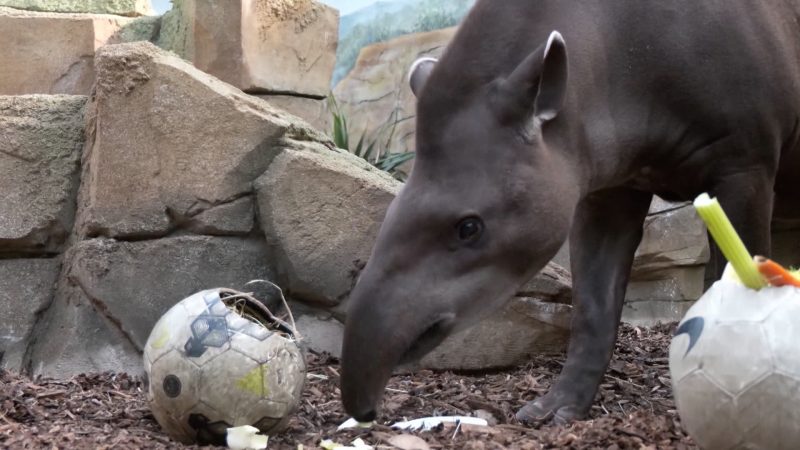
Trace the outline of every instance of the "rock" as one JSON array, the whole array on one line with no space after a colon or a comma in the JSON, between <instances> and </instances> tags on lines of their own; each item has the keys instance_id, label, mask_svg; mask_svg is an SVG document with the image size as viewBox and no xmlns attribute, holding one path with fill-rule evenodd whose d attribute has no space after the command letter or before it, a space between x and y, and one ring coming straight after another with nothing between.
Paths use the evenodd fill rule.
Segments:
<instances>
[{"instance_id":1,"label":"rock","mask_svg":"<svg viewBox=\"0 0 800 450\"><path fill-rule=\"evenodd\" d=\"M622 321L630 324L634 326L647 327L651 327L659 323L666 323L679 322L684 316L696 301L666 301L651 300L647 301L627 302L623 306Z\"/></svg>"},{"instance_id":2,"label":"rock","mask_svg":"<svg viewBox=\"0 0 800 450\"><path fill-rule=\"evenodd\" d=\"M418 57L439 57L454 35L456 27L436 31L407 35L363 48L354 68L334 89L334 97L351 127L350 134L360 137L365 129L372 140L381 128L388 129L393 122L398 121L388 150L394 152L415 151L414 135L415 129L416 99L408 86L406 77L411 65ZM410 169L411 163L403 167L407 173ZM384 140L388 135L388 131L384 131Z\"/></svg>"},{"instance_id":3,"label":"rock","mask_svg":"<svg viewBox=\"0 0 800 450\"><path fill-rule=\"evenodd\" d=\"M185 224L185 227L198 234L214 235L221 236L243 236L247 235L253 231L255 224L255 211L252 196L248 196L205 210L194 217Z\"/></svg>"},{"instance_id":4,"label":"rock","mask_svg":"<svg viewBox=\"0 0 800 450\"><path fill-rule=\"evenodd\" d=\"M543 301L552 303L571 304L572 297L571 286L571 277L568 270L555 263L551 262L520 289L516 296L521 297L535 297Z\"/></svg>"},{"instance_id":5,"label":"rock","mask_svg":"<svg viewBox=\"0 0 800 450\"><path fill-rule=\"evenodd\" d=\"M287 95L258 95L256 96L266 101L277 108L281 109L304 120L320 131L330 135L332 132L332 117L327 108L325 99L319 99Z\"/></svg>"},{"instance_id":6,"label":"rock","mask_svg":"<svg viewBox=\"0 0 800 450\"><path fill-rule=\"evenodd\" d=\"M0 203L0 254L33 254L40 255L58 252L72 227L78 182L80 156L84 141L83 132L84 107L87 100L84 96L60 96L33 95L29 96L0 96L0 191L5 199Z\"/></svg>"},{"instance_id":7,"label":"rock","mask_svg":"<svg viewBox=\"0 0 800 450\"><path fill-rule=\"evenodd\" d=\"M708 263L710 253L705 225L699 217L691 204L681 203L666 203L656 197L651 207L651 211L644 223L644 235L635 257L632 278L636 280L639 274L661 269L678 266L693 266Z\"/></svg>"},{"instance_id":8,"label":"rock","mask_svg":"<svg viewBox=\"0 0 800 450\"><path fill-rule=\"evenodd\" d=\"M659 322L679 321L688 309L704 292L704 265L708 262L710 253L705 225L697 215L691 203L671 203L654 196L649 213L645 221L643 239L636 253L623 311L623 320L638 325L649 326Z\"/></svg>"},{"instance_id":9,"label":"rock","mask_svg":"<svg viewBox=\"0 0 800 450\"><path fill-rule=\"evenodd\" d=\"M174 9L165 16L159 45L174 52L191 61L200 69L251 93L293 93L324 98L329 91L338 39L338 11L313 0L257 0L253 1L233 0L182 0L174 2Z\"/></svg>"},{"instance_id":10,"label":"rock","mask_svg":"<svg viewBox=\"0 0 800 450\"><path fill-rule=\"evenodd\" d=\"M151 15L155 14L151 4L150 0L0 0L0 6L10 7L17 9L44 12L67 13L86 13L109 14L124 16L136 16Z\"/></svg>"},{"instance_id":11,"label":"rock","mask_svg":"<svg viewBox=\"0 0 800 450\"><path fill-rule=\"evenodd\" d=\"M569 335L572 294L570 273L558 264L551 262L523 286L507 306L472 328L450 337L437 349L422 360L421 365L427 368L447 370L454 369L478 369L508 367L523 363L533 354L565 350ZM491 345L478 351L468 342L504 342L498 340L506 340L504 344Z\"/></svg>"},{"instance_id":12,"label":"rock","mask_svg":"<svg viewBox=\"0 0 800 450\"><path fill-rule=\"evenodd\" d=\"M117 32L132 19L107 15L39 13L0 7L0 42L12 42L14 45L0 45L0 95L45 94L89 94L94 80L93 60L96 49L108 43L118 42Z\"/></svg>"},{"instance_id":13,"label":"rock","mask_svg":"<svg viewBox=\"0 0 800 450\"><path fill-rule=\"evenodd\" d=\"M348 296L356 276L367 260L388 206L401 185L385 173L373 168L362 160L345 152L316 153L287 150L278 156L266 172L256 183L258 209L262 228L266 234L268 243L275 248L279 282L294 299L331 307L337 305Z\"/></svg>"},{"instance_id":14,"label":"rock","mask_svg":"<svg viewBox=\"0 0 800 450\"><path fill-rule=\"evenodd\" d=\"M314 352L321 353L325 352L339 358L341 354L344 326L341 322L335 319L332 315L321 310L315 310L311 308L298 308L296 303L293 308L293 312L295 316L297 328L301 334L303 339L303 345Z\"/></svg>"},{"instance_id":15,"label":"rock","mask_svg":"<svg viewBox=\"0 0 800 450\"><path fill-rule=\"evenodd\" d=\"M185 236L138 242L121 242L109 239L95 239L79 242L67 252L59 288L52 306L45 316L32 353L33 374L64 378L79 372L110 370L137 374L143 371L140 354L154 324L173 304L196 292L207 288L224 287L239 289L250 280L272 278L264 239L225 238L198 236Z\"/></svg>"},{"instance_id":16,"label":"rock","mask_svg":"<svg viewBox=\"0 0 800 450\"><path fill-rule=\"evenodd\" d=\"M114 324L100 314L78 289L62 277L56 292L56 299L46 312L35 330L34 341L31 347L25 366L31 376L41 376L58 379L67 379L77 374L109 371L126 373L139 376L144 374L143 366L140 353Z\"/></svg>"},{"instance_id":17,"label":"rock","mask_svg":"<svg viewBox=\"0 0 800 450\"><path fill-rule=\"evenodd\" d=\"M31 333L37 318L51 302L60 263L59 259L13 259L9 260L0 260L0 368L20 372L24 369L23 358L28 346Z\"/></svg>"},{"instance_id":18,"label":"rock","mask_svg":"<svg viewBox=\"0 0 800 450\"><path fill-rule=\"evenodd\" d=\"M565 350L569 339L571 306L562 304L550 303L532 298L514 297L505 307L472 327L452 335L418 363L417 367L439 370L479 370L517 366L526 362L533 355L545 353L559 353Z\"/></svg>"},{"instance_id":19,"label":"rock","mask_svg":"<svg viewBox=\"0 0 800 450\"><path fill-rule=\"evenodd\" d=\"M688 309L704 293L704 278L705 266L680 266L648 273L630 282L627 288L625 305L623 311L623 320L636 325L651 326L659 322L667 323L680 320Z\"/></svg>"},{"instance_id":20,"label":"rock","mask_svg":"<svg viewBox=\"0 0 800 450\"><path fill-rule=\"evenodd\" d=\"M323 145L310 145L316 142L328 143L327 138L299 120L200 71L181 59L146 42L106 46L98 52L96 94L90 108L88 126L89 145L84 155L83 172L76 229L79 237L151 238L164 236L179 229L205 233L239 235L250 231L252 181L263 173L274 157L284 149L298 146L310 151L330 151Z\"/></svg>"}]
</instances>

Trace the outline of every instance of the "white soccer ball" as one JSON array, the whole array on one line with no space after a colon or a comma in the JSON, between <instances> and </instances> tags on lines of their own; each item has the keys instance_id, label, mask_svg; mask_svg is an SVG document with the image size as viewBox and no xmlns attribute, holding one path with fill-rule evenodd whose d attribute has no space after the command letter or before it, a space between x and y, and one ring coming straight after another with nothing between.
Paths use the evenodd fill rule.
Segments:
<instances>
[{"instance_id":1,"label":"white soccer ball","mask_svg":"<svg viewBox=\"0 0 800 450\"><path fill-rule=\"evenodd\" d=\"M306 373L305 357L288 329L281 331L268 329L261 323L268 323L264 316L259 317L259 309L235 296L235 290L213 289L197 293L179 302L164 314L153 328L144 350L144 363L149 382L148 399L154 416L165 431L182 442L225 445L226 428L251 424L266 434L273 434L283 429L299 403ZM248 315L257 317L262 322L244 317Z\"/></svg>"},{"instance_id":2,"label":"white soccer ball","mask_svg":"<svg viewBox=\"0 0 800 450\"><path fill-rule=\"evenodd\" d=\"M752 449L795 449L800 445L800 325L800 289L792 287L766 287L756 292L736 282L723 279L715 283L690 309L679 325L670 345L669 363L675 400L684 427L701 447L713 449L745 448Z\"/></svg>"}]
</instances>

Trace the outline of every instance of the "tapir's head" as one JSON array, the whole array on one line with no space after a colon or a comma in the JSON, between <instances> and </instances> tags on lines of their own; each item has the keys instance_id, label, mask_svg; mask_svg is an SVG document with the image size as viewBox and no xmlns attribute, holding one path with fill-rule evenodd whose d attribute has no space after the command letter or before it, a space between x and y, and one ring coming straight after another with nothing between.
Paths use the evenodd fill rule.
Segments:
<instances>
[{"instance_id":1,"label":"tapir's head","mask_svg":"<svg viewBox=\"0 0 800 450\"><path fill-rule=\"evenodd\" d=\"M449 61L421 60L413 66L409 77L412 89L418 97L417 159L409 180L389 208L370 259L351 294L343 347L342 372L342 392L345 409L358 420L373 420L386 383L395 365L420 358L455 330L470 324L505 301L553 257L566 239L578 192L568 164L560 152L544 142L542 130L557 118L564 102L567 80L567 46L556 31L510 73L495 77L457 98L436 89L448 90Z\"/></svg>"}]
</instances>

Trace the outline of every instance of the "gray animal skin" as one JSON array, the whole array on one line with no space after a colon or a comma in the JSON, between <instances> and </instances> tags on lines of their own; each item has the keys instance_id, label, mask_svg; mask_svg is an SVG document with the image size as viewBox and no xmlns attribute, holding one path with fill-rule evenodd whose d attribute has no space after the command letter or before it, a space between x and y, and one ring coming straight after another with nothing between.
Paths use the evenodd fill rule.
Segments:
<instances>
[{"instance_id":1,"label":"gray animal skin","mask_svg":"<svg viewBox=\"0 0 800 450\"><path fill-rule=\"evenodd\" d=\"M455 330L468 326L498 307L554 256L569 236L574 285L572 331L566 364L549 393L525 405L516 416L523 422L553 420L561 422L586 417L612 354L631 266L653 193L669 200L691 200L704 191L716 196L753 254L769 255L772 215L800 217L800 145L797 138L800 115L800 3L786 0L569 0L482 0L477 3L438 63L426 60L415 66L410 83L417 97L417 160L407 183L389 208L370 259L351 295L343 347L341 388L345 410L359 420L375 419L385 385L395 365L420 358ZM719 274L725 260L715 251L712 265Z\"/></svg>"}]
</instances>

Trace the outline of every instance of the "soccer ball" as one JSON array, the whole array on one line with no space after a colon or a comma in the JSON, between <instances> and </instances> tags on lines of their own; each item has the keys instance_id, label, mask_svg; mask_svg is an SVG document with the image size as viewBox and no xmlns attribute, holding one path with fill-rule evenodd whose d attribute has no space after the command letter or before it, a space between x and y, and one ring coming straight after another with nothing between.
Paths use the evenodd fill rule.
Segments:
<instances>
[{"instance_id":1,"label":"soccer ball","mask_svg":"<svg viewBox=\"0 0 800 450\"><path fill-rule=\"evenodd\" d=\"M793 449L800 443L800 319L800 289L792 287L765 287L758 291L749 289L737 282L724 279L715 283L689 310L679 325L670 345L669 363L675 400L684 426L697 443L704 448Z\"/></svg>"},{"instance_id":2,"label":"soccer ball","mask_svg":"<svg viewBox=\"0 0 800 450\"><path fill-rule=\"evenodd\" d=\"M153 328L144 350L144 363L149 382L148 398L153 415L165 431L181 442L224 445L228 427L251 425L268 434L273 434L283 429L299 403L306 370L304 356L287 327L282 327L262 313L263 308L234 291L226 289L212 289L197 293L179 302L164 314ZM263 324L276 325L269 328Z\"/></svg>"}]
</instances>

